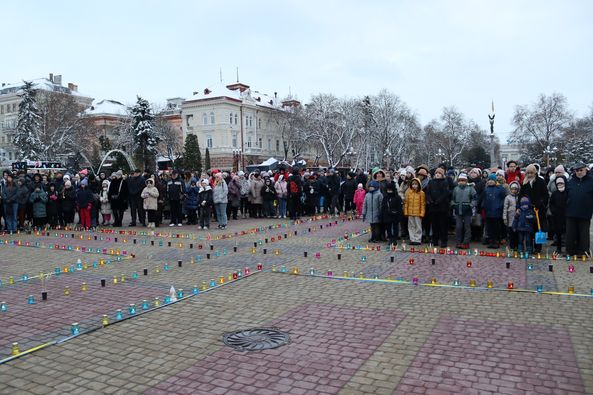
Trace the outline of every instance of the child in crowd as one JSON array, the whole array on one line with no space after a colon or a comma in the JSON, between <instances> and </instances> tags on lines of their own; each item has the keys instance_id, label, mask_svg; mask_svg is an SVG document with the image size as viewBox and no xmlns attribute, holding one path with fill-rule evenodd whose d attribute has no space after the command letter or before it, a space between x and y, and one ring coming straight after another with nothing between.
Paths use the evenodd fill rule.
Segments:
<instances>
[{"instance_id":1,"label":"child in crowd","mask_svg":"<svg viewBox=\"0 0 593 395\"><path fill-rule=\"evenodd\" d=\"M380 231L381 217L381 212L383 199L383 195L380 191L380 183L374 180L369 183L369 191L365 196L362 211L363 222L368 220L371 226L371 238L368 242L375 243L381 239Z\"/></svg>"},{"instance_id":2,"label":"child in crowd","mask_svg":"<svg viewBox=\"0 0 593 395\"><path fill-rule=\"evenodd\" d=\"M143 208L147 213L148 222L147 227L150 228L155 228L157 220L158 201L159 193L158 189L155 187L153 178L150 178L145 181L146 185L141 193L141 197L143 200ZM195 184L195 180L191 182Z\"/></svg>"},{"instance_id":3,"label":"child in crowd","mask_svg":"<svg viewBox=\"0 0 593 395\"><path fill-rule=\"evenodd\" d=\"M187 225L193 225L197 224L197 215L198 201L199 187L198 187L195 179L191 179L189 187L186 191L186 197L184 201L184 207L187 214Z\"/></svg>"},{"instance_id":4,"label":"child in crowd","mask_svg":"<svg viewBox=\"0 0 593 395\"><path fill-rule=\"evenodd\" d=\"M533 251L532 238L533 237L535 216L532 206L528 197L523 197L520 201L519 211L515 215L513 223L513 229L518 235L518 249L520 253L526 252L530 255Z\"/></svg>"},{"instance_id":5,"label":"child in crowd","mask_svg":"<svg viewBox=\"0 0 593 395\"><path fill-rule=\"evenodd\" d=\"M488 240L488 248L498 249L502 238L502 226L503 222L502 219L504 204L506 193L505 188L497 184L496 178L496 174L493 173L488 176L488 180L482 196L482 206L485 212L486 222L486 232Z\"/></svg>"},{"instance_id":6,"label":"child in crowd","mask_svg":"<svg viewBox=\"0 0 593 395\"><path fill-rule=\"evenodd\" d=\"M383 224L387 234L389 244L393 245L396 244L399 236L399 223L402 213L402 200L398 193L394 182L387 182L385 188L385 194L382 205L382 216Z\"/></svg>"},{"instance_id":7,"label":"child in crowd","mask_svg":"<svg viewBox=\"0 0 593 395\"><path fill-rule=\"evenodd\" d=\"M503 215L503 222L506 228L507 232L508 247L512 250L516 250L518 243L518 237L517 233L513 229L513 221L517 210L518 202L518 198L520 190L520 186L519 182L515 180L511 182L509 186L510 192L505 198L504 202Z\"/></svg>"},{"instance_id":8,"label":"child in crowd","mask_svg":"<svg viewBox=\"0 0 593 395\"><path fill-rule=\"evenodd\" d=\"M48 196L46 192L38 186L37 186L31 194L29 198L30 203L32 203L33 215L33 226L36 228L42 228L45 224L47 215L46 204L48 200Z\"/></svg>"},{"instance_id":9,"label":"child in crowd","mask_svg":"<svg viewBox=\"0 0 593 395\"><path fill-rule=\"evenodd\" d=\"M556 189L551 195L549 205L552 216L552 225L556 238L556 253L561 255L562 249L562 242L563 236L566 232L566 210L567 196L566 185L567 181L565 176L561 175L556 177L554 181Z\"/></svg>"},{"instance_id":10,"label":"child in crowd","mask_svg":"<svg viewBox=\"0 0 593 395\"><path fill-rule=\"evenodd\" d=\"M111 224L111 220L112 212L108 191L109 187L109 181L105 179L102 183L102 189L99 195L100 206L100 210L102 215L102 224L103 226Z\"/></svg>"},{"instance_id":11,"label":"child in crowd","mask_svg":"<svg viewBox=\"0 0 593 395\"><path fill-rule=\"evenodd\" d=\"M209 229L210 224L211 210L213 204L213 194L212 189L207 179L202 179L200 187L198 197L200 212L199 225L199 229L203 229L205 230Z\"/></svg>"},{"instance_id":12,"label":"child in crowd","mask_svg":"<svg viewBox=\"0 0 593 395\"><path fill-rule=\"evenodd\" d=\"M421 183L418 178L414 178L410 183L410 186L406 192L404 203L404 214L408 219L408 230L410 241L410 245L420 245L422 238L422 219L425 215L426 209L426 204L425 193L421 189Z\"/></svg>"},{"instance_id":13,"label":"child in crowd","mask_svg":"<svg viewBox=\"0 0 593 395\"><path fill-rule=\"evenodd\" d=\"M471 238L471 218L476 208L476 192L473 186L468 186L468 177L466 173L460 173L458 177L457 184L453 190L451 204L456 222L455 229L456 245L458 249L468 249Z\"/></svg>"},{"instance_id":14,"label":"child in crowd","mask_svg":"<svg viewBox=\"0 0 593 395\"><path fill-rule=\"evenodd\" d=\"M361 218L362 216L363 205L366 193L362 183L359 183L355 192L354 196L354 200L353 200L355 205L357 214L357 218Z\"/></svg>"}]
</instances>

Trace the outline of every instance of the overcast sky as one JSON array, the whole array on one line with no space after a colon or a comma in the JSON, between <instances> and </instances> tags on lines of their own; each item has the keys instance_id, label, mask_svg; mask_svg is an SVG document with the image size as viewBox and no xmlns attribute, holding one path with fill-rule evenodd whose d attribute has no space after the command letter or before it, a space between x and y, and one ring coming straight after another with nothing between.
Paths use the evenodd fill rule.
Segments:
<instances>
[{"instance_id":1,"label":"overcast sky","mask_svg":"<svg viewBox=\"0 0 593 395\"><path fill-rule=\"evenodd\" d=\"M540 93L560 92L567 97L570 108L579 116L588 113L593 102L593 0L534 1L368 1L223 1L139 1L126 0L76 1L41 1L19 0L3 2L0 23L0 82L10 82L47 76L50 72L63 75L63 82L78 83L80 91L94 98L109 98L132 104L137 93L154 102L162 102L171 97L191 97L192 92L218 83L220 69L225 83L234 82L238 66L240 79L254 89L284 97L290 92L304 103L316 93L332 93L340 97L374 94L385 88L399 95L419 116L423 124L440 115L443 106L453 105L487 130L492 99L496 110L496 132L506 140L514 105L534 103Z\"/></svg>"}]
</instances>

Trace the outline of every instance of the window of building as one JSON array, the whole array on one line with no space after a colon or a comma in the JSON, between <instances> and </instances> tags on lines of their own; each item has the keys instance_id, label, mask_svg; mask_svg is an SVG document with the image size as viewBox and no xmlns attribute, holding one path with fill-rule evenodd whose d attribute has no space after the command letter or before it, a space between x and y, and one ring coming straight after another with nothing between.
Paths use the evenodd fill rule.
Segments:
<instances>
[{"instance_id":1,"label":"window of building","mask_svg":"<svg viewBox=\"0 0 593 395\"><path fill-rule=\"evenodd\" d=\"M211 112L210 115L210 122L211 124L215 124L215 117L214 112Z\"/></svg>"},{"instance_id":2,"label":"window of building","mask_svg":"<svg viewBox=\"0 0 593 395\"><path fill-rule=\"evenodd\" d=\"M234 116L234 122L236 126L238 123L238 116L236 113Z\"/></svg>"},{"instance_id":3,"label":"window of building","mask_svg":"<svg viewBox=\"0 0 593 395\"><path fill-rule=\"evenodd\" d=\"M0 105L0 114L4 114L4 105Z\"/></svg>"},{"instance_id":4,"label":"window of building","mask_svg":"<svg viewBox=\"0 0 593 395\"><path fill-rule=\"evenodd\" d=\"M261 129L262 125L262 121L261 116L258 120L258 128Z\"/></svg>"},{"instance_id":5,"label":"window of building","mask_svg":"<svg viewBox=\"0 0 593 395\"><path fill-rule=\"evenodd\" d=\"M193 119L193 115L191 113L190 115L186 115L186 124L189 128L190 124L190 120Z\"/></svg>"},{"instance_id":6,"label":"window of building","mask_svg":"<svg viewBox=\"0 0 593 395\"><path fill-rule=\"evenodd\" d=\"M252 144L252 137L250 136L248 136L247 141L247 147L250 148L251 148Z\"/></svg>"},{"instance_id":7,"label":"window of building","mask_svg":"<svg viewBox=\"0 0 593 395\"><path fill-rule=\"evenodd\" d=\"M238 134L234 133L232 135L232 147L235 148L236 148L238 143L237 142L237 135Z\"/></svg>"},{"instance_id":8,"label":"window of building","mask_svg":"<svg viewBox=\"0 0 593 395\"><path fill-rule=\"evenodd\" d=\"M271 142L272 140L269 138L268 137L267 144L268 142L267 147L267 149L270 150L272 149Z\"/></svg>"},{"instance_id":9,"label":"window of building","mask_svg":"<svg viewBox=\"0 0 593 395\"><path fill-rule=\"evenodd\" d=\"M208 148L212 148L213 146L213 142L212 137L211 135L207 135L207 146Z\"/></svg>"},{"instance_id":10,"label":"window of building","mask_svg":"<svg viewBox=\"0 0 593 395\"><path fill-rule=\"evenodd\" d=\"M5 142L5 136L2 136L1 141L3 145Z\"/></svg>"},{"instance_id":11,"label":"window of building","mask_svg":"<svg viewBox=\"0 0 593 395\"><path fill-rule=\"evenodd\" d=\"M278 140L276 140L276 151L279 152L280 150L280 141Z\"/></svg>"},{"instance_id":12,"label":"window of building","mask_svg":"<svg viewBox=\"0 0 593 395\"><path fill-rule=\"evenodd\" d=\"M259 148L263 148L262 138L259 138L258 141L258 146Z\"/></svg>"},{"instance_id":13,"label":"window of building","mask_svg":"<svg viewBox=\"0 0 593 395\"><path fill-rule=\"evenodd\" d=\"M203 124L206 125L208 124L208 118L206 113L204 113L203 116Z\"/></svg>"},{"instance_id":14,"label":"window of building","mask_svg":"<svg viewBox=\"0 0 593 395\"><path fill-rule=\"evenodd\" d=\"M229 115L229 123L232 124L233 120L233 115L231 112Z\"/></svg>"},{"instance_id":15,"label":"window of building","mask_svg":"<svg viewBox=\"0 0 593 395\"><path fill-rule=\"evenodd\" d=\"M12 152L9 152L9 160L10 160L14 159L12 157Z\"/></svg>"},{"instance_id":16,"label":"window of building","mask_svg":"<svg viewBox=\"0 0 593 395\"><path fill-rule=\"evenodd\" d=\"M16 103L13 103L12 106L12 112L16 112Z\"/></svg>"}]
</instances>

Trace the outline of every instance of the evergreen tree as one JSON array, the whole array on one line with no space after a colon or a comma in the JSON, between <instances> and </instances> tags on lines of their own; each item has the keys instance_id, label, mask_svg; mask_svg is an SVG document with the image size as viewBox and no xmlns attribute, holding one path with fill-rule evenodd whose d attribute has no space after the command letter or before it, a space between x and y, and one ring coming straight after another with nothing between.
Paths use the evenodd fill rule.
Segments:
<instances>
[{"instance_id":1,"label":"evergreen tree","mask_svg":"<svg viewBox=\"0 0 593 395\"><path fill-rule=\"evenodd\" d=\"M156 164L157 145L161 139L154 130L154 116L151 111L150 105L148 101L138 96L136 105L131 110L132 122L131 126L133 133L136 147L135 152L138 159L145 169L156 169Z\"/></svg>"},{"instance_id":2,"label":"evergreen tree","mask_svg":"<svg viewBox=\"0 0 593 395\"><path fill-rule=\"evenodd\" d=\"M15 131L14 144L19 150L19 159L39 160L42 149L41 143L39 138L39 134L41 129L41 116L36 101L36 92L33 88L32 82L24 81L24 86L22 92L18 95L22 98L19 104L19 109L16 129Z\"/></svg>"},{"instance_id":3,"label":"evergreen tree","mask_svg":"<svg viewBox=\"0 0 593 395\"><path fill-rule=\"evenodd\" d=\"M206 148L205 155L205 165L204 163L205 170L210 170L211 168L211 162L209 150L210 149Z\"/></svg>"},{"instance_id":4,"label":"evergreen tree","mask_svg":"<svg viewBox=\"0 0 593 395\"><path fill-rule=\"evenodd\" d=\"M193 170L197 171L198 175L201 174L202 169L202 165L201 154L198 140L196 134L188 134L185 141L183 159L183 166L185 170Z\"/></svg>"}]
</instances>

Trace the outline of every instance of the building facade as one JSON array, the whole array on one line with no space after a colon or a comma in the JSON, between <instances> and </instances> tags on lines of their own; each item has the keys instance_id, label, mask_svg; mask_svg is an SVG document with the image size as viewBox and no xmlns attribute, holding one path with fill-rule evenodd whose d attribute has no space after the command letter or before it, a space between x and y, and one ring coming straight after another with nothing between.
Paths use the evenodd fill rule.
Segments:
<instances>
[{"instance_id":1,"label":"building facade","mask_svg":"<svg viewBox=\"0 0 593 395\"><path fill-rule=\"evenodd\" d=\"M207 88L199 92L194 92L194 97L183 102L181 106L181 116L184 140L188 134L196 134L203 157L208 147L213 168L230 169L234 166L244 168L248 165L260 163L272 157L282 159L284 155L284 141L279 125L281 112L289 106L301 105L297 100L281 102L276 93L272 96L251 90L248 85L238 82L226 86L221 84L213 88Z\"/></svg>"},{"instance_id":2,"label":"building facade","mask_svg":"<svg viewBox=\"0 0 593 395\"><path fill-rule=\"evenodd\" d=\"M19 105L21 99L19 95L25 83L21 82L20 83L8 84L2 83L0 87L0 166L7 167L13 162L24 158L18 158L17 150L12 143L14 138L13 132L17 124ZM51 94L64 94L73 95L77 101L86 107L90 106L93 100L92 98L78 92L78 86L72 83L68 83L66 87L62 85L62 76L50 74L48 78L32 79L34 89Z\"/></svg>"}]
</instances>

